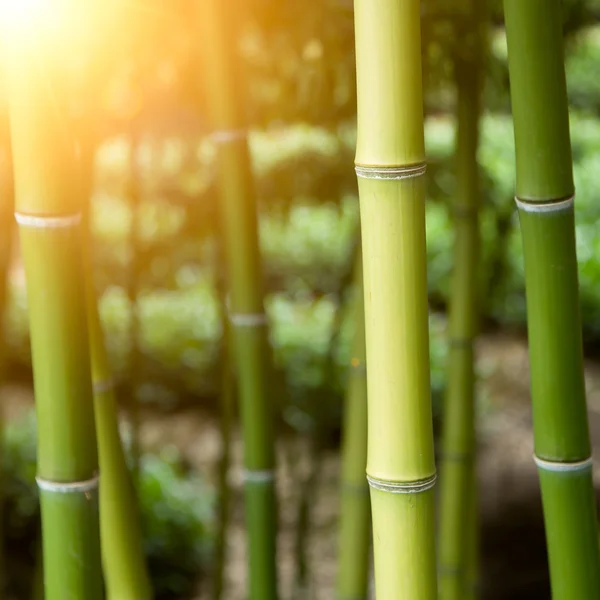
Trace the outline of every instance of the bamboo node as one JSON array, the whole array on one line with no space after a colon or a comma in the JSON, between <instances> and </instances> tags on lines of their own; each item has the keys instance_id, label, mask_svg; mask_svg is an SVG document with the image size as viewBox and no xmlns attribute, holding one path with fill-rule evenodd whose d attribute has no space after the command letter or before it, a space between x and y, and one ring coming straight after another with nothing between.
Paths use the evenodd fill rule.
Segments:
<instances>
[{"instance_id":1,"label":"bamboo node","mask_svg":"<svg viewBox=\"0 0 600 600\"><path fill-rule=\"evenodd\" d=\"M245 469L243 478L245 483L266 484L272 483L275 478L275 472L273 469L265 470L257 470Z\"/></svg>"},{"instance_id":2,"label":"bamboo node","mask_svg":"<svg viewBox=\"0 0 600 600\"><path fill-rule=\"evenodd\" d=\"M99 485L99 475L97 475L89 480L65 483L66 482L57 482L44 479L40 477L36 477L36 482L40 490L58 494L68 494L75 493L86 494L97 490Z\"/></svg>"},{"instance_id":3,"label":"bamboo node","mask_svg":"<svg viewBox=\"0 0 600 600\"><path fill-rule=\"evenodd\" d=\"M114 379L110 378L108 379L100 380L93 383L93 390L94 394L100 394L105 393L111 391L115 388L115 383Z\"/></svg>"},{"instance_id":4,"label":"bamboo node","mask_svg":"<svg viewBox=\"0 0 600 600\"><path fill-rule=\"evenodd\" d=\"M210 136L214 143L219 144L224 144L246 139L248 134L247 130L243 129L233 129L231 130L219 130L213 131Z\"/></svg>"},{"instance_id":5,"label":"bamboo node","mask_svg":"<svg viewBox=\"0 0 600 600\"><path fill-rule=\"evenodd\" d=\"M538 468L542 470L554 472L573 472L591 469L593 465L593 458L591 457L581 461L573 462L569 462L549 461L538 457L534 454L533 458Z\"/></svg>"},{"instance_id":6,"label":"bamboo node","mask_svg":"<svg viewBox=\"0 0 600 600\"><path fill-rule=\"evenodd\" d=\"M427 168L426 162L414 165L398 166L372 166L356 165L355 169L358 178L384 180L399 180L415 178L425 175Z\"/></svg>"},{"instance_id":7,"label":"bamboo node","mask_svg":"<svg viewBox=\"0 0 600 600\"><path fill-rule=\"evenodd\" d=\"M570 209L574 206L574 196L564 199L545 203L533 202L526 199L515 197L516 204L519 210L532 213L549 213L558 212Z\"/></svg>"},{"instance_id":8,"label":"bamboo node","mask_svg":"<svg viewBox=\"0 0 600 600\"><path fill-rule=\"evenodd\" d=\"M367 480L371 488L381 491L396 494L408 494L421 493L431 489L434 487L437 479L437 474L435 474L426 479L409 482L395 482L380 480L367 475Z\"/></svg>"},{"instance_id":9,"label":"bamboo node","mask_svg":"<svg viewBox=\"0 0 600 600\"><path fill-rule=\"evenodd\" d=\"M65 228L78 226L81 221L81 213L61 216L54 216L32 215L16 212L15 213L15 219L18 225L31 228Z\"/></svg>"},{"instance_id":10,"label":"bamboo node","mask_svg":"<svg viewBox=\"0 0 600 600\"><path fill-rule=\"evenodd\" d=\"M240 327L261 327L267 325L267 318L265 313L250 313L246 314L240 313L231 313L229 316L230 321L233 326Z\"/></svg>"}]
</instances>

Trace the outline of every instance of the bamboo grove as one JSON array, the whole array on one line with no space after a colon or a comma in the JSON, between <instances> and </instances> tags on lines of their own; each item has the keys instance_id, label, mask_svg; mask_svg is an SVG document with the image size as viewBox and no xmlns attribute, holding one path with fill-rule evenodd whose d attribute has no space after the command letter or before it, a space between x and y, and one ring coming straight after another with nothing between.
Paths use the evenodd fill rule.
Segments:
<instances>
[{"instance_id":1,"label":"bamboo grove","mask_svg":"<svg viewBox=\"0 0 600 600\"><path fill-rule=\"evenodd\" d=\"M461 36L449 57L455 98L454 187L449 203L454 235L447 332L448 350L441 433L435 436L431 393L426 208L428 165L425 131L422 25L424 3L419 0L353 0L356 71L356 138L355 171L359 205L360 241L353 271L351 357L346 365L340 460L335 594L338 600L367 600L373 584L377 600L457 600L481 598L479 481L477 466L477 349L482 303L481 216L483 197L479 158L490 10L483 0L457 0L451 3ZM129 458L119 432L120 410L93 274L91 213L95 141L72 123L65 53L80 52L81 36L66 36L52 19L18 35L12 21L2 31L10 132L6 164L13 177L0 182L3 212L13 199L26 280L37 425L37 483L41 508L43 584L45 600L148 600L155 597L145 550L138 492L141 449L138 400L141 370L138 243L142 189L138 176L138 130L130 131L133 222L130 241L134 249L128 281L131 333L130 419L134 422L133 456ZM523 248L533 420L534 460L539 476L553 600L594 600L600 597L600 555L585 388L575 228L575 195L560 0L503 0L515 145L515 201ZM235 416L239 413L243 452L243 500L246 541L245 597L254 600L284 599L280 578L277 412L272 383L275 371L267 319L258 196L250 141L249 82L239 54L243 13L233 0L205 0L194 3L193 26L200 60L193 64L207 92L205 115L214 161L217 203L217 294L222 316L220 388L222 449L218 475L219 503L212 599L226 598L227 527L235 506L229 484ZM10 234L0 232L0 317L5 311ZM82 10L63 0L60 10ZM0 373L4 377L3 351L0 347Z\"/></svg>"}]
</instances>

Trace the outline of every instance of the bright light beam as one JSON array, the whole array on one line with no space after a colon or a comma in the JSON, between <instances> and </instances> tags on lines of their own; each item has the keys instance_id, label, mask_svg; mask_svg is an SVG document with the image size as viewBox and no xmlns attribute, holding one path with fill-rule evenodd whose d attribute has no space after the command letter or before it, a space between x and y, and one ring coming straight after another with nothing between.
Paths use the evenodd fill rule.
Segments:
<instances>
[{"instance_id":1,"label":"bright light beam","mask_svg":"<svg viewBox=\"0 0 600 600\"><path fill-rule=\"evenodd\" d=\"M41 20L47 19L52 13L51 3L47 0L0 0L0 19L4 22L4 26L9 28L15 33L15 29L22 31L30 25Z\"/></svg>"}]
</instances>

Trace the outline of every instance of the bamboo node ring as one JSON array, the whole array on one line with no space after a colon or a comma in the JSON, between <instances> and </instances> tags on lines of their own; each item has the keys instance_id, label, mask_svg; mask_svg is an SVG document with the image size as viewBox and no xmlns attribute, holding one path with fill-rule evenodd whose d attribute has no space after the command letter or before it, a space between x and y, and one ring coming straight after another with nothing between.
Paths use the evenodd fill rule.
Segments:
<instances>
[{"instance_id":1,"label":"bamboo node ring","mask_svg":"<svg viewBox=\"0 0 600 600\"><path fill-rule=\"evenodd\" d=\"M231 130L217 130L213 132L210 136L213 141L218 144L224 144L229 143L240 140L244 139L248 136L247 130L243 129L233 129Z\"/></svg>"},{"instance_id":2,"label":"bamboo node ring","mask_svg":"<svg viewBox=\"0 0 600 600\"><path fill-rule=\"evenodd\" d=\"M426 162L414 165L398 166L373 166L355 165L356 175L360 178L382 180L399 180L415 178L425 175L427 168Z\"/></svg>"},{"instance_id":3,"label":"bamboo node ring","mask_svg":"<svg viewBox=\"0 0 600 600\"><path fill-rule=\"evenodd\" d=\"M408 494L421 493L431 489L434 487L437 479L437 473L428 478L421 480L409 482L394 482L381 480L367 475L367 480L371 488L381 491L396 494Z\"/></svg>"},{"instance_id":4,"label":"bamboo node ring","mask_svg":"<svg viewBox=\"0 0 600 600\"><path fill-rule=\"evenodd\" d=\"M63 494L79 493L86 494L97 490L99 485L99 475L98 475L88 480L69 483L46 480L40 477L36 477L36 482L40 490L52 493Z\"/></svg>"},{"instance_id":5,"label":"bamboo node ring","mask_svg":"<svg viewBox=\"0 0 600 600\"><path fill-rule=\"evenodd\" d=\"M581 461L575 462L566 462L550 461L542 459L534 455L533 458L538 468L542 470L554 472L573 472L591 469L593 465L593 458L591 457Z\"/></svg>"},{"instance_id":6,"label":"bamboo node ring","mask_svg":"<svg viewBox=\"0 0 600 600\"><path fill-rule=\"evenodd\" d=\"M31 228L40 228L44 229L63 228L73 227L79 225L81 221L81 213L71 214L73 215L55 216L32 215L16 212L15 213L15 219L18 225Z\"/></svg>"},{"instance_id":7,"label":"bamboo node ring","mask_svg":"<svg viewBox=\"0 0 600 600\"><path fill-rule=\"evenodd\" d=\"M93 390L94 394L100 394L105 393L114 389L115 387L115 382L113 378L109 378L103 380L97 381L93 383Z\"/></svg>"},{"instance_id":8,"label":"bamboo node ring","mask_svg":"<svg viewBox=\"0 0 600 600\"><path fill-rule=\"evenodd\" d=\"M265 484L272 483L275 478L275 471L271 469L269 470L258 470L244 469L244 482L247 483Z\"/></svg>"},{"instance_id":9,"label":"bamboo node ring","mask_svg":"<svg viewBox=\"0 0 600 600\"><path fill-rule=\"evenodd\" d=\"M533 202L515 197L516 204L519 210L532 213L552 213L567 210L573 207L575 195L562 200L545 203Z\"/></svg>"},{"instance_id":10,"label":"bamboo node ring","mask_svg":"<svg viewBox=\"0 0 600 600\"><path fill-rule=\"evenodd\" d=\"M246 314L240 313L233 313L229 315L230 322L233 326L240 327L261 327L267 325L267 318L265 313L250 313Z\"/></svg>"}]
</instances>

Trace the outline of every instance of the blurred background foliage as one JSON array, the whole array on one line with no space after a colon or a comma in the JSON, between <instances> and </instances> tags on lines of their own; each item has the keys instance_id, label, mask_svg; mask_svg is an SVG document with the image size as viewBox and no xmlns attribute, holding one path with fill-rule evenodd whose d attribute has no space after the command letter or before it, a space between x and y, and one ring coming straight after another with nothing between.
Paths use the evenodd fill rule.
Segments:
<instances>
[{"instance_id":1,"label":"blurred background foliage","mask_svg":"<svg viewBox=\"0 0 600 600\"><path fill-rule=\"evenodd\" d=\"M153 410L176 410L188 405L214 408L218 399L223 312L217 291L223 275L218 250L213 146L205 123L202 61L211 57L198 55L194 0L147 0L130 3L107 2L105 15L89 32L89 54L72 57L73 121L95 157L91 200L95 274L109 351L120 386L128 390L131 305L127 290L133 256L140 267L137 298L140 318L141 373L136 375L139 396ZM267 311L274 358L273 391L282 428L304 434L325 430L327 439L337 442L352 328L347 307L353 295L349 275L359 235L357 191L353 167L356 103L352 2L348 0L250 0L241 4L237 15L244 33L238 41L248 87L247 120L257 189ZM514 209L514 150L501 0L491 2L485 105L479 161L483 183L481 298L484 330L507 328L525 334L525 303L521 242ZM454 110L453 57L462 51L468 31L459 0L422 1L426 139L429 162L427 215L433 404L437 416L444 384L445 318L452 261L452 218L447 207L454 191ZM587 352L593 357L600 349L600 209L595 182L600 166L600 0L563 1L577 202L576 212L583 324ZM185 586L209 560L211 505L210 489L171 457L151 455L144 459L140 490L152 574L164 598L185 596ZM7 434L7 493L4 520L9 531L37 527L30 422L12 425ZM31 379L25 291L21 277L11 276L6 338L9 377ZM140 238L132 246L130 233L135 195L139 195ZM205 505L190 500L205 497Z\"/></svg>"}]
</instances>

